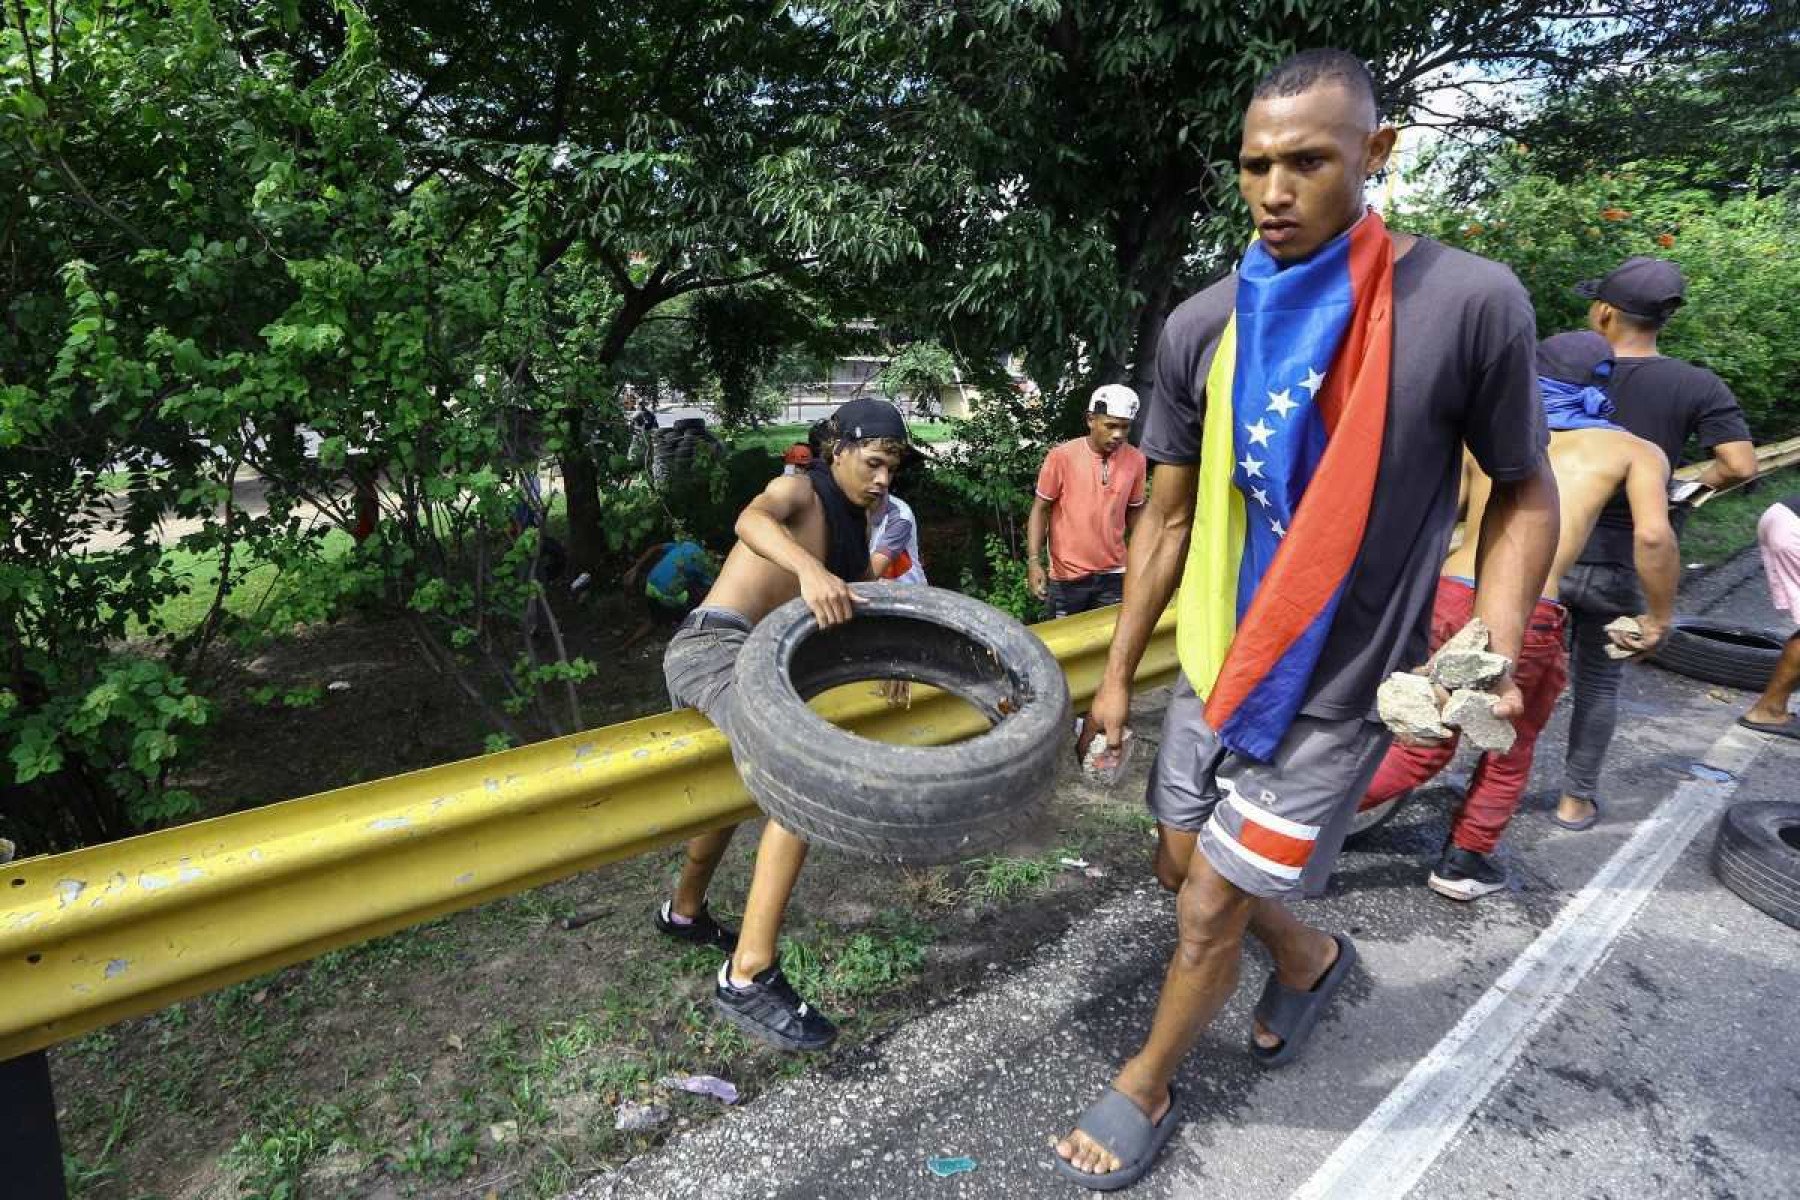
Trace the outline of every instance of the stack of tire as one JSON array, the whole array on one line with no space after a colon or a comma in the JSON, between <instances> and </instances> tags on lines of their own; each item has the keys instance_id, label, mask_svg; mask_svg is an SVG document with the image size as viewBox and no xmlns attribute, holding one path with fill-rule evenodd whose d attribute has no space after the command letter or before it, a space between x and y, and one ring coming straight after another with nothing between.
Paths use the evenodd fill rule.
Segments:
<instances>
[{"instance_id":1,"label":"stack of tire","mask_svg":"<svg viewBox=\"0 0 1800 1200\"><path fill-rule=\"evenodd\" d=\"M709 454L724 457L725 445L706 426L704 418L684 418L676 420L670 428L656 430L653 435L650 458L650 476L653 484L660 487L688 472L698 454Z\"/></svg>"}]
</instances>

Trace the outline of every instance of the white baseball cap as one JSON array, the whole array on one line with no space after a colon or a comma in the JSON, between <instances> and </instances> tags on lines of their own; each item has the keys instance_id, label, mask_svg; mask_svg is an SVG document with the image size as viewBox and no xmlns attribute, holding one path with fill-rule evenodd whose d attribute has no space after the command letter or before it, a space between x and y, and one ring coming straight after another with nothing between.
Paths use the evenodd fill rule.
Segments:
<instances>
[{"instance_id":1,"label":"white baseball cap","mask_svg":"<svg viewBox=\"0 0 1800 1200\"><path fill-rule=\"evenodd\" d=\"M1099 387L1092 394L1088 409L1089 415L1101 415L1128 420L1135 420L1140 404L1137 393L1131 387L1121 384L1107 384Z\"/></svg>"}]
</instances>

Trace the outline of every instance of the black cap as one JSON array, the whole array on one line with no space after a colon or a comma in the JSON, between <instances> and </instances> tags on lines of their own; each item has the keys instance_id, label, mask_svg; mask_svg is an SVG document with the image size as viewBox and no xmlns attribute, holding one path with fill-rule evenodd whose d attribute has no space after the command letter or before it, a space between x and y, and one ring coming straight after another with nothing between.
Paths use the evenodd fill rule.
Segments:
<instances>
[{"instance_id":1,"label":"black cap","mask_svg":"<svg viewBox=\"0 0 1800 1200\"><path fill-rule=\"evenodd\" d=\"M888 401L874 398L860 398L846 403L838 408L832 418L839 438L862 440L878 438L889 438L905 441L910 440L904 421L897 407Z\"/></svg>"},{"instance_id":2,"label":"black cap","mask_svg":"<svg viewBox=\"0 0 1800 1200\"><path fill-rule=\"evenodd\" d=\"M1683 303L1685 288L1683 276L1675 264L1655 258L1634 255L1601 279L1579 282L1574 288L1576 294L1588 299L1600 299L1626 313L1650 319L1663 319Z\"/></svg>"},{"instance_id":3,"label":"black cap","mask_svg":"<svg viewBox=\"0 0 1800 1200\"><path fill-rule=\"evenodd\" d=\"M1536 373L1540 376L1575 386L1604 385L1612 373L1614 354L1605 337L1590 331L1560 333L1542 340L1536 348Z\"/></svg>"}]
</instances>

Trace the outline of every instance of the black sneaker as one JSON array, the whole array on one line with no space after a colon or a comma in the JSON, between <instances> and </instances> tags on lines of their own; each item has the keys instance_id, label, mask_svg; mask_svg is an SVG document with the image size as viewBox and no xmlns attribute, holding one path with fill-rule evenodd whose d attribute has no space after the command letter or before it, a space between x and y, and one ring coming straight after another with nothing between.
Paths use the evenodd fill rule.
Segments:
<instances>
[{"instance_id":1,"label":"black sneaker","mask_svg":"<svg viewBox=\"0 0 1800 1200\"><path fill-rule=\"evenodd\" d=\"M713 947L729 955L735 950L738 938L737 932L718 923L705 908L687 924L673 921L672 902L665 901L654 917L654 924L657 930L667 936L690 944Z\"/></svg>"},{"instance_id":2,"label":"black sneaker","mask_svg":"<svg viewBox=\"0 0 1800 1200\"><path fill-rule=\"evenodd\" d=\"M777 967L771 966L755 976L749 985L737 985L730 980L730 958L720 969L713 1002L721 1016L747 1034L780 1049L792 1051L814 1051L826 1048L836 1039L838 1031L833 1024L801 998Z\"/></svg>"},{"instance_id":3,"label":"black sneaker","mask_svg":"<svg viewBox=\"0 0 1800 1200\"><path fill-rule=\"evenodd\" d=\"M1484 855L1452 845L1447 848L1428 880L1429 888L1453 900L1468 902L1504 889L1507 885L1507 875Z\"/></svg>"}]
</instances>

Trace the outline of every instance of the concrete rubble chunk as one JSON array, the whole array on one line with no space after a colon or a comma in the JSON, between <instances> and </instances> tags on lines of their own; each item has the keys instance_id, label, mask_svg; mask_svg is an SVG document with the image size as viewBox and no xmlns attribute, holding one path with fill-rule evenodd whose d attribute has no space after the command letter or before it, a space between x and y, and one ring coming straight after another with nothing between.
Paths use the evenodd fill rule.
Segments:
<instances>
[{"instance_id":1,"label":"concrete rubble chunk","mask_svg":"<svg viewBox=\"0 0 1800 1200\"><path fill-rule=\"evenodd\" d=\"M1511 750L1516 737L1516 729L1511 721L1495 715L1492 710L1493 696L1488 692L1466 688L1454 692L1443 710L1443 723L1459 729L1470 744L1483 751L1505 752Z\"/></svg>"},{"instance_id":2,"label":"concrete rubble chunk","mask_svg":"<svg viewBox=\"0 0 1800 1200\"><path fill-rule=\"evenodd\" d=\"M1473 651L1487 651L1490 645L1491 631L1479 617L1472 617L1465 626L1445 642L1439 649L1436 657Z\"/></svg>"},{"instance_id":3,"label":"concrete rubble chunk","mask_svg":"<svg viewBox=\"0 0 1800 1200\"><path fill-rule=\"evenodd\" d=\"M1431 681L1424 676L1397 671L1380 685L1376 696L1379 715L1388 728L1398 736L1425 738L1445 738L1451 734L1440 719L1436 692Z\"/></svg>"},{"instance_id":4,"label":"concrete rubble chunk","mask_svg":"<svg viewBox=\"0 0 1800 1200\"><path fill-rule=\"evenodd\" d=\"M1472 650L1448 654L1440 653L1432 661L1432 680L1452 693L1458 689L1488 687L1500 680L1511 665L1506 657L1486 651Z\"/></svg>"},{"instance_id":5,"label":"concrete rubble chunk","mask_svg":"<svg viewBox=\"0 0 1800 1200\"><path fill-rule=\"evenodd\" d=\"M1635 616L1620 616L1604 627L1608 634L1620 634L1641 638L1643 632L1641 624ZM1617 645L1609 640L1604 648L1606 654L1612 659L1624 659L1632 657L1635 652Z\"/></svg>"},{"instance_id":6,"label":"concrete rubble chunk","mask_svg":"<svg viewBox=\"0 0 1800 1200\"><path fill-rule=\"evenodd\" d=\"M1491 630L1478 618L1473 618L1441 647L1429 663L1430 678L1447 691L1453 692L1459 689L1487 687L1500 679L1511 664L1505 657L1490 652Z\"/></svg>"}]
</instances>

